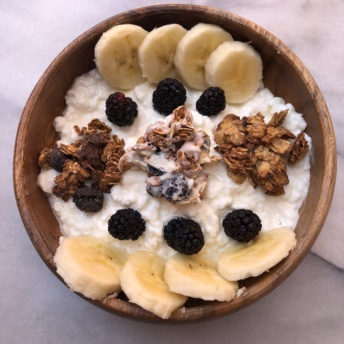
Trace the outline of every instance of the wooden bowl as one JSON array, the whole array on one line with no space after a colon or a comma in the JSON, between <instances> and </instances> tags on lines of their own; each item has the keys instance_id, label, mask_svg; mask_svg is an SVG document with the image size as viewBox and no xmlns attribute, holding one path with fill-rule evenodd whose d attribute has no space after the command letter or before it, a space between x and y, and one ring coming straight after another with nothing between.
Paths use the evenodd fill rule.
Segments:
<instances>
[{"instance_id":1,"label":"wooden bowl","mask_svg":"<svg viewBox=\"0 0 344 344\"><path fill-rule=\"evenodd\" d=\"M169 320L174 321L183 321L198 320L216 317L234 312L253 303L279 285L299 264L312 246L320 231L329 210L334 188L336 172L336 151L334 135L329 113L321 93L312 77L303 64L288 47L270 33L257 25L236 15L224 11L201 6L187 5L162 5L142 8L119 14L104 21L84 33L65 48L50 65L37 84L29 98L21 118L17 134L14 158L14 183L17 203L28 234L41 257L52 272L56 274L53 258L61 233L47 197L37 185L37 179L40 169L37 164L39 153L43 147L53 146L58 138L53 126L54 117L61 115L66 105L64 97L76 77L95 68L94 60L94 47L103 32L116 24L127 23L137 24L148 30L168 23L178 23L188 29L200 22L217 24L232 34L235 40L250 41L254 47L261 55L264 65L264 84L276 95L293 104L298 112L302 113L308 125L306 132L312 139L314 151L311 169L310 191L300 211L300 216L296 227L297 245L287 258L272 269L259 277L245 280L240 284L247 287L247 293L229 302L207 302L199 300L190 300L186 305L186 313L176 312ZM110 312L140 320L159 320L156 316L127 301L124 295L116 298L90 302Z\"/></svg>"}]
</instances>

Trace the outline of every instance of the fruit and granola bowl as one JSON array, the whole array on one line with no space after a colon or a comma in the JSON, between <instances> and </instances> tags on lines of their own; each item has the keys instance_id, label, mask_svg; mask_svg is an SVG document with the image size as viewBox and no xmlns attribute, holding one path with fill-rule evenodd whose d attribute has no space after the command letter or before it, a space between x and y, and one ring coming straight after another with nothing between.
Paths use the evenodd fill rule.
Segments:
<instances>
[{"instance_id":1,"label":"fruit and granola bowl","mask_svg":"<svg viewBox=\"0 0 344 344\"><path fill-rule=\"evenodd\" d=\"M314 80L299 60L282 42L260 27L231 13L199 6L165 5L142 8L117 15L97 25L71 43L51 64L34 89L24 110L18 131L14 159L14 177L17 202L26 229L36 249L50 269L72 290L94 304L114 313L138 319L179 321L204 319L231 313L251 304L280 284L297 266L311 248L321 229L331 202L336 170L334 134L326 105Z\"/></svg>"}]
</instances>

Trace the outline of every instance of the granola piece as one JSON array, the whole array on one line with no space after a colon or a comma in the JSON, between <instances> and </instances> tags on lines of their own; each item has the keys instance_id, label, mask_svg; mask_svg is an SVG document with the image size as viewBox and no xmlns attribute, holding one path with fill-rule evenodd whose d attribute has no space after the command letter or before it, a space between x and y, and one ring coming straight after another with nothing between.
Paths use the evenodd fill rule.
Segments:
<instances>
[{"instance_id":1,"label":"granola piece","mask_svg":"<svg viewBox=\"0 0 344 344\"><path fill-rule=\"evenodd\" d=\"M277 138L290 139L294 139L295 137L295 135L290 131L286 128L282 126L278 126L280 127L268 127L267 130L267 134L263 137L262 142L267 145L271 144L274 139Z\"/></svg>"},{"instance_id":2,"label":"granola piece","mask_svg":"<svg viewBox=\"0 0 344 344\"><path fill-rule=\"evenodd\" d=\"M60 149L63 154L70 156L74 158L77 158L77 153L81 145L83 144L84 140L82 139L76 141L71 144L67 145L61 143L60 145Z\"/></svg>"},{"instance_id":3,"label":"granola piece","mask_svg":"<svg viewBox=\"0 0 344 344\"><path fill-rule=\"evenodd\" d=\"M235 183L240 184L244 183L246 180L248 176L246 173L240 173L235 172L229 168L228 164L226 170L227 173L227 176L232 179Z\"/></svg>"},{"instance_id":4,"label":"granola piece","mask_svg":"<svg viewBox=\"0 0 344 344\"><path fill-rule=\"evenodd\" d=\"M241 118L233 114L229 114L224 117L217 127L214 134L214 138L215 142L219 145L228 144L235 146L240 146L244 144L246 135L245 134L245 130L242 123Z\"/></svg>"},{"instance_id":5,"label":"granola piece","mask_svg":"<svg viewBox=\"0 0 344 344\"><path fill-rule=\"evenodd\" d=\"M195 202L199 202L202 200L207 184L208 176L209 174L203 171L194 179L194 182L191 191L189 195L186 199L179 201L178 200L178 204L187 204Z\"/></svg>"},{"instance_id":6,"label":"granola piece","mask_svg":"<svg viewBox=\"0 0 344 344\"><path fill-rule=\"evenodd\" d=\"M95 132L92 132L85 138L87 141L88 142L95 145L95 146L103 148L106 144L110 138L109 139L105 137L104 136L101 132L97 131L93 131Z\"/></svg>"},{"instance_id":7,"label":"granola piece","mask_svg":"<svg viewBox=\"0 0 344 344\"><path fill-rule=\"evenodd\" d=\"M63 172L57 176L56 176L54 180L56 184L53 189L53 194L58 197L62 198L64 201L68 201L75 193L77 189L86 179L90 177L90 173L85 169L77 162L73 162L72 160L67 160L64 165Z\"/></svg>"},{"instance_id":8,"label":"granola piece","mask_svg":"<svg viewBox=\"0 0 344 344\"><path fill-rule=\"evenodd\" d=\"M148 126L146 130L146 134L143 136L144 142L150 141L148 136L151 132L152 133L165 137L167 137L168 136L171 130L169 125L166 123L162 121L159 121L155 123Z\"/></svg>"},{"instance_id":9,"label":"granola piece","mask_svg":"<svg viewBox=\"0 0 344 344\"><path fill-rule=\"evenodd\" d=\"M191 113L187 108L183 106L179 106L174 110L173 111L171 118L170 127L172 124L173 123L177 123L179 122L187 126L192 127L193 119L193 117Z\"/></svg>"},{"instance_id":10,"label":"granola piece","mask_svg":"<svg viewBox=\"0 0 344 344\"><path fill-rule=\"evenodd\" d=\"M205 165L203 164L211 165L218 162L222 160L222 158L220 156L214 155L209 156L211 155L202 152L200 156L200 157L199 161L200 165Z\"/></svg>"},{"instance_id":11,"label":"granola piece","mask_svg":"<svg viewBox=\"0 0 344 344\"><path fill-rule=\"evenodd\" d=\"M125 173L126 171L130 170L133 165L132 161L129 159L127 154L124 154L122 158L120 160L118 166L118 168L121 173Z\"/></svg>"},{"instance_id":12,"label":"granola piece","mask_svg":"<svg viewBox=\"0 0 344 344\"><path fill-rule=\"evenodd\" d=\"M81 129L76 125L75 124L74 129L80 136L82 135L87 136L92 133L94 132L98 132L102 133L104 137L110 139L110 135L109 134L111 133L112 129L103 122L98 119L99 118L94 118L88 125L87 127L82 127Z\"/></svg>"},{"instance_id":13,"label":"granola piece","mask_svg":"<svg viewBox=\"0 0 344 344\"><path fill-rule=\"evenodd\" d=\"M288 162L292 164L296 164L298 162L306 155L309 150L309 146L304 133L299 133L296 137L293 143L291 151L288 160Z\"/></svg>"},{"instance_id":14,"label":"granola piece","mask_svg":"<svg viewBox=\"0 0 344 344\"><path fill-rule=\"evenodd\" d=\"M287 140L280 138L275 138L268 146L272 151L276 153L281 155L286 153L290 152L290 151L292 147L292 143L288 140Z\"/></svg>"},{"instance_id":15,"label":"granola piece","mask_svg":"<svg viewBox=\"0 0 344 344\"><path fill-rule=\"evenodd\" d=\"M171 140L169 136L170 136L171 128L165 123L161 121L159 121L147 127L147 129L145 134L142 138L138 140L137 144L144 143L154 146L162 151L168 150L171 145Z\"/></svg>"},{"instance_id":16,"label":"granola piece","mask_svg":"<svg viewBox=\"0 0 344 344\"><path fill-rule=\"evenodd\" d=\"M196 145L200 147L201 151L204 153L209 153L211 144L210 136L205 132L202 130L200 130L195 133L194 141Z\"/></svg>"},{"instance_id":17,"label":"granola piece","mask_svg":"<svg viewBox=\"0 0 344 344\"><path fill-rule=\"evenodd\" d=\"M233 145L231 144L222 144L215 146L214 149L221 154L226 153L226 152L231 150L233 147Z\"/></svg>"},{"instance_id":18,"label":"granola piece","mask_svg":"<svg viewBox=\"0 0 344 344\"><path fill-rule=\"evenodd\" d=\"M123 155L119 161L119 170L122 174L128 170L133 166L137 166L141 168L144 172L147 168L147 165L144 159L151 156L157 152L157 147L153 145L149 142L143 142L142 138L138 138L138 143L131 147L129 151Z\"/></svg>"},{"instance_id":19,"label":"granola piece","mask_svg":"<svg viewBox=\"0 0 344 344\"><path fill-rule=\"evenodd\" d=\"M192 125L193 117L190 111L183 106L181 106L174 110L169 123L170 130L169 137L172 144L171 148L173 153L176 153L184 143L189 141L193 141L195 133L194 129Z\"/></svg>"},{"instance_id":20,"label":"granola piece","mask_svg":"<svg viewBox=\"0 0 344 344\"><path fill-rule=\"evenodd\" d=\"M264 120L264 116L260 113L257 113L256 115L248 117L244 117L242 121L248 134L248 138L249 136L251 142L254 138L257 146L258 143L259 145L260 139L261 139L265 136L266 132L266 125Z\"/></svg>"},{"instance_id":21,"label":"granola piece","mask_svg":"<svg viewBox=\"0 0 344 344\"><path fill-rule=\"evenodd\" d=\"M78 140L73 143L69 145L65 145L61 144L61 150L64 154L68 154L75 158L81 163L84 168L91 169L97 169L102 170L104 167L102 162L101 157L102 152L107 140L101 132L91 131L85 138Z\"/></svg>"},{"instance_id":22,"label":"granola piece","mask_svg":"<svg viewBox=\"0 0 344 344\"><path fill-rule=\"evenodd\" d=\"M193 117L191 112L183 106L180 106L167 118L165 122L159 121L147 127L146 132L137 142L119 161L119 170L124 171L128 169L133 165L138 166L148 172L148 177L146 180L146 189L149 194L154 197L164 197L171 202L186 204L192 202L196 202L200 200L207 184L207 175L203 170L202 164L213 163L221 159L217 156L209 156L211 141L209 135L202 130L195 132L193 125ZM181 188L183 195L174 194L173 197L169 194L175 189ZM175 181L171 176L178 177Z\"/></svg>"},{"instance_id":23,"label":"granola piece","mask_svg":"<svg viewBox=\"0 0 344 344\"><path fill-rule=\"evenodd\" d=\"M255 165L255 158L250 151L246 148L239 147L235 147L230 151L226 152L223 156L224 161L233 172L238 173L246 173L252 171Z\"/></svg>"},{"instance_id":24,"label":"granola piece","mask_svg":"<svg viewBox=\"0 0 344 344\"><path fill-rule=\"evenodd\" d=\"M288 113L289 110L287 109L279 112L277 113L276 111L272 116L272 117L269 122L268 121L267 127L276 127L281 126Z\"/></svg>"},{"instance_id":25,"label":"granola piece","mask_svg":"<svg viewBox=\"0 0 344 344\"><path fill-rule=\"evenodd\" d=\"M44 148L40 153L38 163L41 168L47 170L51 168L50 161L52 149L50 148Z\"/></svg>"},{"instance_id":26,"label":"granola piece","mask_svg":"<svg viewBox=\"0 0 344 344\"><path fill-rule=\"evenodd\" d=\"M84 166L90 166L95 169L103 169L102 165L103 165L101 158L102 151L103 149L102 148L91 143L86 140L85 141L77 151L76 156L79 160L83 166L85 162L88 163Z\"/></svg>"},{"instance_id":27,"label":"granola piece","mask_svg":"<svg viewBox=\"0 0 344 344\"><path fill-rule=\"evenodd\" d=\"M284 185L288 185L289 181L287 174L287 170L286 161L279 155L270 150L268 147L261 145L255 151L255 157L257 158L256 169L251 170L251 176L254 183L261 186L266 189L266 194L271 195L276 195L276 196L284 194Z\"/></svg>"},{"instance_id":28,"label":"granola piece","mask_svg":"<svg viewBox=\"0 0 344 344\"><path fill-rule=\"evenodd\" d=\"M56 166L52 163L54 150L47 148L42 151L39 159L39 163L42 168L58 167L61 173L55 179L55 185L53 189L53 194L67 201L74 195L78 187L80 187L86 179L94 187L98 188L103 192L110 192L112 186L120 181L123 172L120 168L120 161L125 153L124 147L125 143L116 135L110 135L112 129L98 119L93 119L87 126L80 129L77 125L73 126L76 132L84 137L69 144L60 144L60 148L55 148L58 152ZM65 155L65 161L63 161Z\"/></svg>"},{"instance_id":29,"label":"granola piece","mask_svg":"<svg viewBox=\"0 0 344 344\"><path fill-rule=\"evenodd\" d=\"M125 144L123 139L120 139L117 135L113 135L112 138L106 145L101 156L102 161L106 163L108 161L112 159L114 159L118 162L120 158L124 155L125 152L124 147Z\"/></svg>"},{"instance_id":30,"label":"granola piece","mask_svg":"<svg viewBox=\"0 0 344 344\"><path fill-rule=\"evenodd\" d=\"M215 150L219 152L227 166L227 175L237 183L241 184L249 177L255 186L261 186L266 190L266 194L273 195L280 195L284 194L284 185L289 183L287 172L287 163L283 156L290 152L289 162L298 161L297 156L303 157L308 151L307 143L303 136L298 137L293 146L290 140L296 138L293 133L281 125L286 117L288 110L284 110L274 114L266 126L263 114L258 113L254 116L240 118L232 114L225 117L215 130L214 137L217 144Z\"/></svg>"},{"instance_id":31,"label":"granola piece","mask_svg":"<svg viewBox=\"0 0 344 344\"><path fill-rule=\"evenodd\" d=\"M104 171L97 171L96 173L98 177L98 183L100 190L107 193L110 192L112 186L118 183L122 176L122 172L120 169L120 159L124 156L125 152L124 147L124 141L117 136L118 135L113 135L110 141L106 145L101 155L101 159L104 164L105 162L105 167Z\"/></svg>"},{"instance_id":32,"label":"granola piece","mask_svg":"<svg viewBox=\"0 0 344 344\"><path fill-rule=\"evenodd\" d=\"M148 177L145 182L147 182L145 183L154 187L157 186L161 186L163 182L162 181L159 177L160 176L156 176L155 175Z\"/></svg>"},{"instance_id":33,"label":"granola piece","mask_svg":"<svg viewBox=\"0 0 344 344\"><path fill-rule=\"evenodd\" d=\"M179 171L189 178L196 178L198 174L202 171L202 167L199 163L199 160L191 153L193 152L185 152L181 150L179 150L177 154L176 164L179 166Z\"/></svg>"},{"instance_id":34,"label":"granola piece","mask_svg":"<svg viewBox=\"0 0 344 344\"><path fill-rule=\"evenodd\" d=\"M194 130L192 126L192 116L191 112L182 106L175 109L168 122L159 121L147 127L146 132L143 137L139 138L136 145L131 148L126 156L121 163L121 170L122 170L133 164L142 165L142 160L144 157L153 155L158 149L164 154L167 159L171 158L175 159L177 152L185 142L191 141L195 136ZM133 155L132 152L138 153Z\"/></svg>"},{"instance_id":35,"label":"granola piece","mask_svg":"<svg viewBox=\"0 0 344 344\"><path fill-rule=\"evenodd\" d=\"M119 171L117 162L109 161L106 165L104 172L99 172L97 173L98 177L98 185L100 190L105 193L110 193L111 189L111 187L119 182L123 174Z\"/></svg>"},{"instance_id":36,"label":"granola piece","mask_svg":"<svg viewBox=\"0 0 344 344\"><path fill-rule=\"evenodd\" d=\"M173 143L190 141L194 135L195 133L194 128L186 127L188 126L183 126L179 127L176 131L176 126L172 126L171 131L171 138L172 138L171 142Z\"/></svg>"},{"instance_id":37,"label":"granola piece","mask_svg":"<svg viewBox=\"0 0 344 344\"><path fill-rule=\"evenodd\" d=\"M236 183L241 184L245 181L250 172L254 169L255 165L255 156L247 148L239 147L235 147L225 153L224 153L222 157L224 161L227 165L227 175L235 181Z\"/></svg>"}]
</instances>

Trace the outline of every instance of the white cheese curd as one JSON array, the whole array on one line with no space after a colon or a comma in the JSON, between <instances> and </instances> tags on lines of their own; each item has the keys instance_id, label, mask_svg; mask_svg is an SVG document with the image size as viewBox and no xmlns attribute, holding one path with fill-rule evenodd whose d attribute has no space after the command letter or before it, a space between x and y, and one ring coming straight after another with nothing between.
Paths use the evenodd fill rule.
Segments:
<instances>
[{"instance_id":1,"label":"white cheese curd","mask_svg":"<svg viewBox=\"0 0 344 344\"><path fill-rule=\"evenodd\" d=\"M105 194L103 209L96 214L79 211L71 199L67 203L51 194L55 177L58 173L53 170L42 170L38 178L38 183L44 192L48 193L51 205L58 219L63 236L73 236L89 234L104 238L117 246L124 248L130 253L140 249L153 251L167 258L176 253L163 241L163 227L173 216L182 216L190 218L199 223L205 236L205 245L201 252L210 258L216 260L219 254L226 248L236 243L227 237L222 228L222 220L227 213L235 209L244 208L252 210L261 218L263 231L282 226L294 229L298 220L299 210L308 192L310 177L310 153L305 158L294 166L288 165L289 184L285 186L285 194L281 196L266 196L261 188L256 188L247 180L241 185L235 183L227 176L225 164L221 161L211 165L204 165L204 169L209 173L207 189L201 202L182 205L175 205L162 198L151 197L146 191L145 180L147 176L144 171L133 168L124 174L119 184L112 187L110 194ZM77 78L66 96L67 107L63 116L55 118L54 126L60 136L58 143L69 144L81 137L74 131L74 125L85 126L94 118L98 118L112 128L112 133L124 139L126 149L134 145L139 137L144 134L148 126L158 121L166 121L165 117L152 110L152 96L155 86L148 83L141 84L134 89L124 93L138 104L138 116L131 127L120 128L108 121L105 114L105 102L109 94L116 92L102 78L96 69L92 71ZM290 109L283 125L296 135L307 127L301 114L297 113L291 104L285 104L284 100L273 96L271 92L262 86L253 98L241 105L227 105L225 110L213 117L202 116L197 112L195 104L202 92L188 89L185 106L192 111L195 130L204 130L211 138L211 155L219 155L214 149L213 131L226 114L232 113L239 116L249 116L261 112L268 122L274 112ZM108 220L117 210L130 207L138 210L146 222L146 232L136 241L127 240L121 241L114 238L108 233ZM155 155L154 166L159 167L162 162L159 155ZM167 172L174 169L174 162L164 166ZM183 149L193 149L186 144ZM308 141L311 147L310 138L306 136Z\"/></svg>"}]
</instances>

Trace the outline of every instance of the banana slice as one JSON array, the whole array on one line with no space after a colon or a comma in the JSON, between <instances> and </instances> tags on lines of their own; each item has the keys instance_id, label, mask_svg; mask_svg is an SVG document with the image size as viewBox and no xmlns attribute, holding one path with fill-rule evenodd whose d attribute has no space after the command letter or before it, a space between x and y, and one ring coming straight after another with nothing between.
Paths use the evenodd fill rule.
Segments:
<instances>
[{"instance_id":1,"label":"banana slice","mask_svg":"<svg viewBox=\"0 0 344 344\"><path fill-rule=\"evenodd\" d=\"M204 300L209 300L228 301L235 297L238 289L238 283L228 281L219 275L216 266L213 266L196 256L186 257L182 255L176 255L166 262L166 266L164 278L171 291L194 298L200 298Z\"/></svg>"},{"instance_id":2,"label":"banana slice","mask_svg":"<svg viewBox=\"0 0 344 344\"><path fill-rule=\"evenodd\" d=\"M210 24L201 23L196 25L190 30L185 35L178 44L174 61L176 70L188 86L197 89L205 89L207 85L205 78L204 68L207 60L210 55L221 43L233 40L232 36L227 32L218 26Z\"/></svg>"},{"instance_id":3,"label":"banana slice","mask_svg":"<svg viewBox=\"0 0 344 344\"><path fill-rule=\"evenodd\" d=\"M130 255L120 274L120 281L123 290L129 299L129 301L134 303L164 319L169 318L173 311L182 306L188 298L170 291L164 280L165 260L154 253L142 251L138 251L131 255Z\"/></svg>"},{"instance_id":4,"label":"banana slice","mask_svg":"<svg viewBox=\"0 0 344 344\"><path fill-rule=\"evenodd\" d=\"M177 46L182 37L186 34L187 30L180 25L176 24L172 24L168 25L165 25L149 32L138 49L138 59L142 72L143 77L146 77L151 83L157 83L169 76L170 76L174 68L174 59Z\"/></svg>"},{"instance_id":5,"label":"banana slice","mask_svg":"<svg viewBox=\"0 0 344 344\"><path fill-rule=\"evenodd\" d=\"M54 261L57 268L57 273L60 275L71 290L78 292L87 297L93 299L102 299L110 294L116 294L121 290L119 278L119 274L126 260L126 255L122 250L115 248L105 241L99 238L91 236L78 236L64 238L58 248L54 257Z\"/></svg>"},{"instance_id":6,"label":"banana slice","mask_svg":"<svg viewBox=\"0 0 344 344\"><path fill-rule=\"evenodd\" d=\"M231 42L226 42L220 45L212 53L206 63L205 68L205 77L206 81L209 85L222 88L225 92L227 102L232 103L241 103L246 101L252 97L258 89L262 80L263 74L262 75L263 67L260 55L255 51L253 47L246 43L235 41Z\"/></svg>"},{"instance_id":7,"label":"banana slice","mask_svg":"<svg viewBox=\"0 0 344 344\"><path fill-rule=\"evenodd\" d=\"M142 75L138 61L138 48L148 33L148 32L139 26L131 24L121 24L110 29L103 34L95 46L95 63L101 75L112 87L124 89L131 89L146 80Z\"/></svg>"},{"instance_id":8,"label":"banana slice","mask_svg":"<svg viewBox=\"0 0 344 344\"><path fill-rule=\"evenodd\" d=\"M296 243L295 233L290 228L282 227L263 232L262 232L253 240L246 245L240 245L238 249L230 249L222 253L218 261L218 271L224 278L230 281L236 281L251 277L255 277L265 272L285 258L294 247Z\"/></svg>"}]
</instances>

